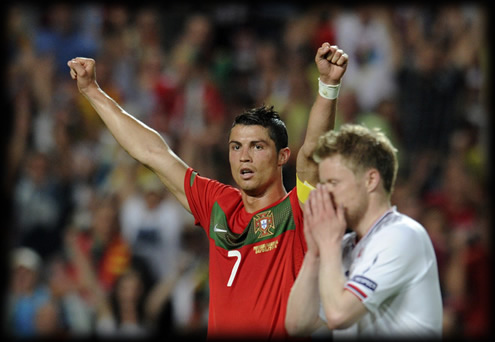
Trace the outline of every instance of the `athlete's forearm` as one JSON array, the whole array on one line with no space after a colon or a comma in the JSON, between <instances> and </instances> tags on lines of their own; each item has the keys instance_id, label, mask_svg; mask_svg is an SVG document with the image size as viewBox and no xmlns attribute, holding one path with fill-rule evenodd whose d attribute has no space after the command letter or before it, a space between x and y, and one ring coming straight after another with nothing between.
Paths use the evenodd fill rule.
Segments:
<instances>
[{"instance_id":1,"label":"athlete's forearm","mask_svg":"<svg viewBox=\"0 0 495 342\"><path fill-rule=\"evenodd\" d=\"M308 253L305 257L302 267L291 290L288 302L285 323L286 328L290 336L308 336L321 325L319 317L318 273L319 271L319 263L318 258L313 256Z\"/></svg>"},{"instance_id":2,"label":"athlete's forearm","mask_svg":"<svg viewBox=\"0 0 495 342\"><path fill-rule=\"evenodd\" d=\"M158 132L138 120L128 113L99 87L95 86L84 90L83 95L86 97L117 141L131 156L151 169L156 173L168 189L179 201L187 210L190 210L185 196L183 184L187 166L170 148Z\"/></svg>"},{"instance_id":3,"label":"athlete's forearm","mask_svg":"<svg viewBox=\"0 0 495 342\"><path fill-rule=\"evenodd\" d=\"M342 266L341 247L339 242L320 250L319 287L319 291L324 310L327 320L328 327L331 329L338 329L347 328L361 318L366 311L365 306L355 296L345 289L346 279L342 271Z\"/></svg>"},{"instance_id":4,"label":"athlete's forearm","mask_svg":"<svg viewBox=\"0 0 495 342\"><path fill-rule=\"evenodd\" d=\"M337 105L337 99L331 100L323 98L318 94L312 107L308 121L307 129L304 142L297 156L297 171L300 179L314 185L318 182L317 167L312 158L313 153L316 148L318 142L318 138L327 131L334 129Z\"/></svg>"},{"instance_id":5,"label":"athlete's forearm","mask_svg":"<svg viewBox=\"0 0 495 342\"><path fill-rule=\"evenodd\" d=\"M153 151L162 150L166 150L166 143L157 132L138 120L128 113L99 87L92 87L82 93L96 111L119 144L133 157L144 164L152 164L151 157Z\"/></svg>"},{"instance_id":6,"label":"athlete's forearm","mask_svg":"<svg viewBox=\"0 0 495 342\"><path fill-rule=\"evenodd\" d=\"M306 135L303 147L304 156L311 157L317 145L318 139L322 134L334 128L335 127L335 123L337 104L337 99L332 100L326 99L317 94L315 101L311 109L307 127Z\"/></svg>"}]
</instances>

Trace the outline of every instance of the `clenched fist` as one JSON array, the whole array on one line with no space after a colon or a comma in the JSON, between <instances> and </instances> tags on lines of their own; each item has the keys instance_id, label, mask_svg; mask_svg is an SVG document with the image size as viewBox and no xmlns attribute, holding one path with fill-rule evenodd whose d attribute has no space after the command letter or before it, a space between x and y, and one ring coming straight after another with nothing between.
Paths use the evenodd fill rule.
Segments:
<instances>
[{"instance_id":1,"label":"clenched fist","mask_svg":"<svg viewBox=\"0 0 495 342\"><path fill-rule=\"evenodd\" d=\"M67 65L69 66L72 79L77 80L77 84L78 88L81 93L86 94L92 87L97 88L99 87L96 81L95 60L90 58L78 57L68 61Z\"/></svg>"}]
</instances>

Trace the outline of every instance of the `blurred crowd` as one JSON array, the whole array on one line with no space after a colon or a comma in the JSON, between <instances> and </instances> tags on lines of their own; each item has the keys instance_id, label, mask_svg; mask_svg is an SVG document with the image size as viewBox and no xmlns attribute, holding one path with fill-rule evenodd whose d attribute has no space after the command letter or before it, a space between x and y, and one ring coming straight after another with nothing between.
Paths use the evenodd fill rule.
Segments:
<instances>
[{"instance_id":1,"label":"blurred crowd","mask_svg":"<svg viewBox=\"0 0 495 342\"><path fill-rule=\"evenodd\" d=\"M98 85L127 111L157 130L179 156L202 174L232 185L226 145L229 128L234 116L251 107L271 103L286 121L292 152L301 145L310 108L317 92L317 74L313 55L325 40L340 47L350 56L338 103L337 126L351 121L382 129L399 149L400 170L392 202L399 210L421 222L430 233L437 255L444 306L444 336L475 338L489 335L492 315L491 248L488 154L490 140L487 103L488 38L486 9L476 4L444 4L425 6L420 4L339 6L326 3L252 3L224 3L207 5L171 4L147 5L80 3L10 4L5 15L7 128L3 186L9 200L2 242L7 259L7 281L2 311L3 329L9 337L87 337L204 336L208 317L208 242L203 231L194 225L194 220L164 188L153 173L130 157L115 141L69 75L67 61L78 56L95 58ZM295 154L283 172L287 190L295 185Z\"/></svg>"}]
</instances>

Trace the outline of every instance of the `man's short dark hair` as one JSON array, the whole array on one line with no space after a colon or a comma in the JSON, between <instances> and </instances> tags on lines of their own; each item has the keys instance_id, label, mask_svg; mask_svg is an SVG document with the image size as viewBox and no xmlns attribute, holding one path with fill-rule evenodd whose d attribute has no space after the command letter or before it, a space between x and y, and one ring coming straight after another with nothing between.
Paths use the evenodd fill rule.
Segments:
<instances>
[{"instance_id":1,"label":"man's short dark hair","mask_svg":"<svg viewBox=\"0 0 495 342\"><path fill-rule=\"evenodd\" d=\"M278 152L283 148L288 147L288 135L286 126L279 114L275 111L273 106L268 106L264 105L246 111L235 118L233 123L232 128L239 124L242 125L259 125L268 129L270 138L274 141Z\"/></svg>"}]
</instances>

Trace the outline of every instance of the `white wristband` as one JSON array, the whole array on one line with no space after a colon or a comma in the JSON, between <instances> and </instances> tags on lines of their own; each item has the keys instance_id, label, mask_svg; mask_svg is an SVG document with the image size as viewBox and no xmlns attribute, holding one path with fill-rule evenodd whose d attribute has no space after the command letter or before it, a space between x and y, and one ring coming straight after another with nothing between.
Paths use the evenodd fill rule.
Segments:
<instances>
[{"instance_id":1,"label":"white wristband","mask_svg":"<svg viewBox=\"0 0 495 342\"><path fill-rule=\"evenodd\" d=\"M340 87L340 83L336 85L330 85L323 83L318 77L319 87L319 94L323 97L330 100L333 100L337 98L339 94Z\"/></svg>"}]
</instances>

